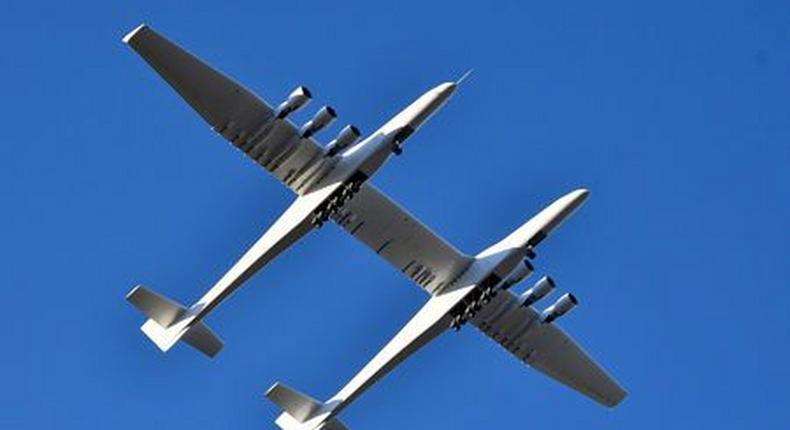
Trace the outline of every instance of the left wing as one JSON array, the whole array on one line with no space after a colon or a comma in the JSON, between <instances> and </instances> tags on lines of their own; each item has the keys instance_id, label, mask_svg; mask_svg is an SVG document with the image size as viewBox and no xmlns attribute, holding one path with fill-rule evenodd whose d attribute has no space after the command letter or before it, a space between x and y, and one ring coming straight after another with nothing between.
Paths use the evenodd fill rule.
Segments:
<instances>
[{"instance_id":1,"label":"left wing","mask_svg":"<svg viewBox=\"0 0 790 430\"><path fill-rule=\"evenodd\" d=\"M271 106L252 92L145 25L142 25L131 32L123 39L182 96L213 129L254 161L273 175L295 192L302 195L308 172L332 162L323 158L323 149L312 137L302 138L294 125L288 119L278 120Z\"/></svg>"},{"instance_id":2,"label":"left wing","mask_svg":"<svg viewBox=\"0 0 790 430\"><path fill-rule=\"evenodd\" d=\"M501 291L485 309L471 321L474 325L520 360L543 373L606 406L613 407L625 398L626 393L618 383L559 327L553 323L542 323L538 312L531 307L522 306L518 297L509 291Z\"/></svg>"},{"instance_id":3,"label":"left wing","mask_svg":"<svg viewBox=\"0 0 790 430\"><path fill-rule=\"evenodd\" d=\"M306 191L305 184L333 167L337 157L324 157L324 150L312 137L302 138L297 129L290 121L277 119L271 106L247 89L143 24L123 39L154 68L216 131L295 192L301 195ZM473 261L437 235L372 185L366 184L334 219L342 227L429 292L437 291Z\"/></svg>"}]
</instances>

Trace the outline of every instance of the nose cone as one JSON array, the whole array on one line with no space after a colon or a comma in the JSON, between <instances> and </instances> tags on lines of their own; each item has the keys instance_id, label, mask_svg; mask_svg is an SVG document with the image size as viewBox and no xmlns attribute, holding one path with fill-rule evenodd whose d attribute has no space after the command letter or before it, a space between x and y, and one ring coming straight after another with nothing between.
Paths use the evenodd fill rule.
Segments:
<instances>
[{"instance_id":1,"label":"nose cone","mask_svg":"<svg viewBox=\"0 0 790 430\"><path fill-rule=\"evenodd\" d=\"M536 229L544 233L544 237L547 236L582 205L589 195L589 190L585 189L577 189L559 198L545 208L530 220L527 224L535 223Z\"/></svg>"},{"instance_id":2,"label":"nose cone","mask_svg":"<svg viewBox=\"0 0 790 430\"><path fill-rule=\"evenodd\" d=\"M587 189L581 188L583 189L577 189L570 194L574 197L573 198L579 205L585 201L589 196L591 192Z\"/></svg>"},{"instance_id":3,"label":"nose cone","mask_svg":"<svg viewBox=\"0 0 790 430\"><path fill-rule=\"evenodd\" d=\"M437 86L426 92L392 119L380 129L383 133L396 132L397 136L396 140L402 143L410 135L417 130L433 116L441 107L445 105L457 88L457 83L453 82L446 82Z\"/></svg>"},{"instance_id":4,"label":"nose cone","mask_svg":"<svg viewBox=\"0 0 790 430\"><path fill-rule=\"evenodd\" d=\"M457 88L457 83L453 82L446 82L439 85L434 89L440 97L446 99L450 97L454 93Z\"/></svg>"},{"instance_id":5,"label":"nose cone","mask_svg":"<svg viewBox=\"0 0 790 430\"><path fill-rule=\"evenodd\" d=\"M416 109L413 109L413 117L409 124L412 128L417 129L423 124L447 102L457 88L457 84L453 82L445 82L435 87L426 93L412 105Z\"/></svg>"},{"instance_id":6,"label":"nose cone","mask_svg":"<svg viewBox=\"0 0 790 430\"><path fill-rule=\"evenodd\" d=\"M554 203L560 207L560 211L564 213L563 218L565 217L582 205L589 196L590 192L588 189L581 188L573 191L567 194Z\"/></svg>"},{"instance_id":7,"label":"nose cone","mask_svg":"<svg viewBox=\"0 0 790 430\"><path fill-rule=\"evenodd\" d=\"M456 90L458 86L456 82L446 82L437 86L430 91L429 92L431 100L430 104L433 108L435 110L442 106L446 103Z\"/></svg>"}]
</instances>

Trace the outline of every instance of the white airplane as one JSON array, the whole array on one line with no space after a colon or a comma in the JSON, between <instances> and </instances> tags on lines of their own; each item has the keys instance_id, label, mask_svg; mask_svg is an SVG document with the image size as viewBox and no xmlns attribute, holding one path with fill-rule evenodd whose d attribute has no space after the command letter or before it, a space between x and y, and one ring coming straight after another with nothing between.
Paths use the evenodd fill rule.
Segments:
<instances>
[{"instance_id":1,"label":"white airplane","mask_svg":"<svg viewBox=\"0 0 790 430\"><path fill-rule=\"evenodd\" d=\"M534 270L531 262L537 245L584 202L589 191L578 189L556 200L504 239L472 257L455 248L390 199L369 180L393 155L401 153L404 142L444 105L456 89L458 82L445 82L428 91L369 136L360 140L360 130L349 124L324 148L314 137L337 117L334 110L326 105L309 121L298 128L287 117L305 106L312 97L306 87L298 87L276 109L239 84L143 24L122 39L144 58L217 132L297 194L296 200L228 272L197 302L188 308L138 285L127 296L127 300L149 318L140 329L164 352L181 339L211 357L223 347L219 339L202 320L247 279L308 233L331 219L432 295L428 301L403 329L342 389L326 402L319 402L278 382L266 394L285 411L275 422L283 429L346 429L335 416L396 365L443 332L471 323L522 361L562 383L607 406L614 407L627 395L616 381L553 322L576 306L576 297L567 293L540 313L533 306L555 288L554 282L546 276L520 295L511 290Z\"/></svg>"}]
</instances>

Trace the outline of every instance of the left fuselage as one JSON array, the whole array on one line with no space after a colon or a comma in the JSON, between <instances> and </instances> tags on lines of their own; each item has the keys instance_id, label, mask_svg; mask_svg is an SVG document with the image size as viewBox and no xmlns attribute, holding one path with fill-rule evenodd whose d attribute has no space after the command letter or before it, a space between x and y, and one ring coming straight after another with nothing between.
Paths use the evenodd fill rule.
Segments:
<instances>
[{"instance_id":1,"label":"left fuselage","mask_svg":"<svg viewBox=\"0 0 790 430\"><path fill-rule=\"evenodd\" d=\"M332 191L325 200L316 209L313 224L320 226L340 210L359 190L364 182L379 170L393 154L400 154L405 140L418 129L447 102L457 87L456 83L448 82L439 85L425 93L381 127L359 143L339 154L325 173L321 174L308 188L308 193L331 187Z\"/></svg>"},{"instance_id":2,"label":"left fuselage","mask_svg":"<svg viewBox=\"0 0 790 430\"><path fill-rule=\"evenodd\" d=\"M330 173L323 176L312 185L312 189L340 182L346 182L350 180L365 181L379 170L389 159L394 154L401 154L402 146L406 139L430 119L441 107L445 105L456 89L457 85L451 82L446 82L435 87L422 95L377 130L357 144L338 154L338 161Z\"/></svg>"}]
</instances>

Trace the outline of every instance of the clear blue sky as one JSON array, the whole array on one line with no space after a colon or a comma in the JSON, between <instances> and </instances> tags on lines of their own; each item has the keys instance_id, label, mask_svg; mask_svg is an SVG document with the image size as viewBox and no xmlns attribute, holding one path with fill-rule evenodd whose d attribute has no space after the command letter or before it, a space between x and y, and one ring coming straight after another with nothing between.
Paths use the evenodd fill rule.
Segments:
<instances>
[{"instance_id":1,"label":"clear blue sky","mask_svg":"<svg viewBox=\"0 0 790 430\"><path fill-rule=\"evenodd\" d=\"M261 395L277 379L322 399L336 392L410 317L427 297L392 268L334 226L327 226L263 271L209 319L227 346L213 362L183 346L163 356L137 330L143 319L122 298L139 281L187 303L199 297L288 205L290 193L219 138L119 38L143 21L178 41L275 103L299 83L310 86L318 103L332 104L346 121L370 131L428 87L476 69L451 102L374 181L460 249L474 253L508 233L549 201L580 185L593 190L587 204L542 248L536 266L581 299L581 307L560 322L624 383L631 395L617 410L607 410L523 366L473 329L445 336L421 351L342 414L351 429L453 428L656 429L787 427L790 349L788 246L790 237L790 4L785 1L683 1L603 1L441 3L400 1L375 6L370 2L181 1L6 3L0 14L0 113L4 126L0 148L3 320L0 426L5 429L257 429L272 428L277 411Z\"/></svg>"}]
</instances>

